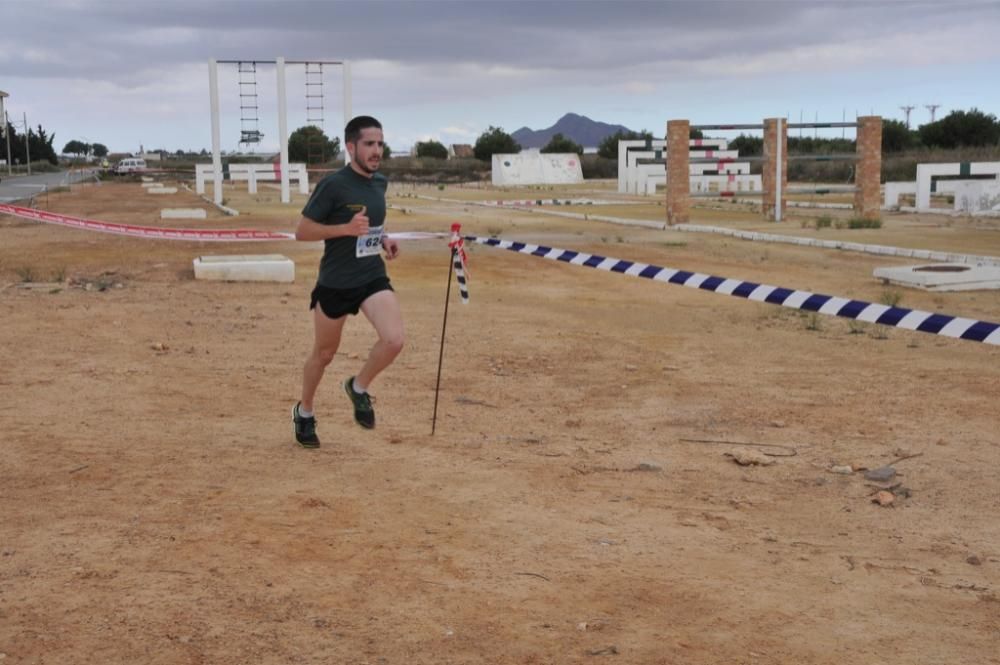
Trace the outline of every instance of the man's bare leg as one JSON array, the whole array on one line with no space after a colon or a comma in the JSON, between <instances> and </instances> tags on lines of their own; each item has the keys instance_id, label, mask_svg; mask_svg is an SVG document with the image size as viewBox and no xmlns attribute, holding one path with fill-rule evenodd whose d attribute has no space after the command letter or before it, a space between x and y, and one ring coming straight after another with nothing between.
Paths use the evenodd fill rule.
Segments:
<instances>
[{"instance_id":1,"label":"man's bare leg","mask_svg":"<svg viewBox=\"0 0 1000 665\"><path fill-rule=\"evenodd\" d=\"M308 413L313 412L313 400L326 368L333 359L341 341L342 332L347 316L342 316L336 319L331 319L324 314L318 302L314 310L314 346L304 365L301 404L301 409Z\"/></svg>"},{"instance_id":2,"label":"man's bare leg","mask_svg":"<svg viewBox=\"0 0 1000 665\"><path fill-rule=\"evenodd\" d=\"M390 290L383 290L372 295L362 303L361 310L376 330L378 338L362 368L355 378L355 387L359 390L367 390L378 374L391 364L402 350L405 338L401 310L395 293Z\"/></svg>"}]
</instances>

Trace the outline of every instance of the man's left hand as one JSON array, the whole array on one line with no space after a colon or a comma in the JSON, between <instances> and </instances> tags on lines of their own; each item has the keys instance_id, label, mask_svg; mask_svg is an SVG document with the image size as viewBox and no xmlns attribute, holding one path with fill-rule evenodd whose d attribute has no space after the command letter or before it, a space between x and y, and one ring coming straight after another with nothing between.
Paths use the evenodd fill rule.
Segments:
<instances>
[{"instance_id":1,"label":"man's left hand","mask_svg":"<svg viewBox=\"0 0 1000 665\"><path fill-rule=\"evenodd\" d=\"M399 246L398 241L390 238L385 238L383 241L383 247L386 253L386 258L391 260L397 257L399 253Z\"/></svg>"}]
</instances>

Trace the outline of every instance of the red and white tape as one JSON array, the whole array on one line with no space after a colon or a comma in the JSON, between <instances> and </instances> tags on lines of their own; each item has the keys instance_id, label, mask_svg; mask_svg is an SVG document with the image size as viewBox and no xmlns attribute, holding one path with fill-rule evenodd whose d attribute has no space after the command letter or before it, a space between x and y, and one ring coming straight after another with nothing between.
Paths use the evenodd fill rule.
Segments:
<instances>
[{"instance_id":1,"label":"red and white tape","mask_svg":"<svg viewBox=\"0 0 1000 665\"><path fill-rule=\"evenodd\" d=\"M235 241L270 241L294 239L294 234L285 232L277 232L240 229L184 229L151 227L128 224L121 224L88 219L6 204L0 204L0 212L22 218L46 223L126 236L154 239L230 242Z\"/></svg>"},{"instance_id":2,"label":"red and white tape","mask_svg":"<svg viewBox=\"0 0 1000 665\"><path fill-rule=\"evenodd\" d=\"M194 241L225 242L295 240L295 233L244 229L182 229L153 227L114 223L88 219L6 204L0 204L0 213L40 222L112 234L151 239L160 239ZM417 240L447 237L449 234L426 232L402 232L386 234L391 238L405 240Z\"/></svg>"}]
</instances>

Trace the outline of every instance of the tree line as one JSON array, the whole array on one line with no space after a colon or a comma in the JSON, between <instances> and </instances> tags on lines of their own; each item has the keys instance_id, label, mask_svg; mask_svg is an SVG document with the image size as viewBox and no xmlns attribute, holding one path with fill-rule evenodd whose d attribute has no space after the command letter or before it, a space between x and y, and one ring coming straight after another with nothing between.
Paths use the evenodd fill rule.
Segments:
<instances>
[{"instance_id":1,"label":"tree line","mask_svg":"<svg viewBox=\"0 0 1000 665\"><path fill-rule=\"evenodd\" d=\"M954 111L940 120L923 125L916 130L908 130L903 122L883 119L883 153L890 153L922 147L945 148L1000 145L1000 124L995 116L973 108L970 112ZM328 138L320 127L308 125L293 131L288 141L289 158L294 162L329 163L341 153L340 137ZM489 162L494 154L518 153L523 149L514 138L501 127L491 125L479 135L473 147L475 159ZM854 151L856 142L852 139L788 136L788 148L791 153L822 154ZM618 141L635 139L650 140L654 138L652 131L619 131L605 138L598 147L598 156L608 159L618 159ZM562 134L555 134L540 151L544 153L583 153L583 147ZM729 142L731 149L739 150L741 155L760 155L763 151L763 138L742 134ZM449 150L440 142L432 139L415 143L416 157L446 159ZM64 149L63 153L104 155L108 150L100 144L89 145L79 141L70 141ZM701 131L691 130L690 138L704 138ZM392 151L387 144L383 158L391 158ZM51 137L46 140L51 152ZM42 140L45 135L40 126ZM55 163L54 153L50 161ZM33 146L32 155L37 155Z\"/></svg>"},{"instance_id":2,"label":"tree line","mask_svg":"<svg viewBox=\"0 0 1000 665\"><path fill-rule=\"evenodd\" d=\"M55 134L48 135L40 124L35 131L29 127L27 131L27 146L25 142L25 135L18 132L14 126L8 124L9 138L0 144L0 155L6 158L8 144L10 148L10 159L12 164L26 164L29 156L32 162L46 161L54 165L58 163L58 159L53 147Z\"/></svg>"}]
</instances>

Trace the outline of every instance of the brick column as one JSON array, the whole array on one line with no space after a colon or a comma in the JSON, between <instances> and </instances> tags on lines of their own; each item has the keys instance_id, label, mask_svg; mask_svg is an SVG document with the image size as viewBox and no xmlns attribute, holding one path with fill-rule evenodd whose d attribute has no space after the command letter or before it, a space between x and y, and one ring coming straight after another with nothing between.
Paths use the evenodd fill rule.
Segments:
<instances>
[{"instance_id":1,"label":"brick column","mask_svg":"<svg viewBox=\"0 0 1000 665\"><path fill-rule=\"evenodd\" d=\"M881 194L880 190L881 172L882 117L878 116L865 116L857 118L857 156L855 176L856 191L854 201L854 211L856 216L865 219L878 219L880 215Z\"/></svg>"},{"instance_id":2,"label":"brick column","mask_svg":"<svg viewBox=\"0 0 1000 665\"><path fill-rule=\"evenodd\" d=\"M670 120L667 124L666 151L666 204L667 224L671 225L689 222L690 218L689 144L690 126L689 120Z\"/></svg>"},{"instance_id":3,"label":"brick column","mask_svg":"<svg viewBox=\"0 0 1000 665\"><path fill-rule=\"evenodd\" d=\"M768 220L776 220L777 204L777 165L779 139L778 132L778 118L764 119L763 165L762 170L763 204L763 213ZM787 141L787 120L782 118L781 127L781 218L784 219L787 206L787 166L788 162Z\"/></svg>"}]
</instances>

